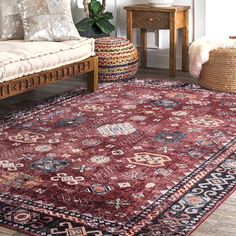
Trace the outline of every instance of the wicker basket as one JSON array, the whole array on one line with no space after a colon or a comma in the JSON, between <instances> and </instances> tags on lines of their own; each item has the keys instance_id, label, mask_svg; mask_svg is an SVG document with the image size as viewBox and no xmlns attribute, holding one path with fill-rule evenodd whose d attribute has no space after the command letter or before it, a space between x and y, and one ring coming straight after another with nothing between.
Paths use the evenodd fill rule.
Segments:
<instances>
[{"instance_id":1,"label":"wicker basket","mask_svg":"<svg viewBox=\"0 0 236 236\"><path fill-rule=\"evenodd\" d=\"M99 81L109 82L119 80L128 79L132 77L137 73L138 67L138 53L136 48L133 43L128 40L124 38L118 37L107 37L101 38L96 39L95 44L95 51L98 58L98 67Z\"/></svg>"},{"instance_id":2,"label":"wicker basket","mask_svg":"<svg viewBox=\"0 0 236 236\"><path fill-rule=\"evenodd\" d=\"M199 85L203 87L208 89L213 90L224 92L236 93L236 49L234 48L228 49L224 49L220 48L222 49L217 49L210 52L209 61L203 65L203 67L199 77Z\"/></svg>"}]
</instances>

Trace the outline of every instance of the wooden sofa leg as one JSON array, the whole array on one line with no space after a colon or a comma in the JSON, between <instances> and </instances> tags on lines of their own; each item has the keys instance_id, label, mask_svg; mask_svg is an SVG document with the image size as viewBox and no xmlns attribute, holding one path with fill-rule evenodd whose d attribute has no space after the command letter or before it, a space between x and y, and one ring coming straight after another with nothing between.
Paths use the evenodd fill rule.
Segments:
<instances>
[{"instance_id":1,"label":"wooden sofa leg","mask_svg":"<svg viewBox=\"0 0 236 236\"><path fill-rule=\"evenodd\" d=\"M89 72L88 71L87 87L88 91L93 92L97 90L98 88L98 57L95 56L93 60L93 71Z\"/></svg>"}]
</instances>

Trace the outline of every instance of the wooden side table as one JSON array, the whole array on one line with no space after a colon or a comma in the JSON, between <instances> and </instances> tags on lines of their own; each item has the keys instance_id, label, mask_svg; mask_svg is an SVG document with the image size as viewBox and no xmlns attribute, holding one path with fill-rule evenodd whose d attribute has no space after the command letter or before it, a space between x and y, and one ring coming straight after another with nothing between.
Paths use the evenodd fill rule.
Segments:
<instances>
[{"instance_id":1,"label":"wooden side table","mask_svg":"<svg viewBox=\"0 0 236 236\"><path fill-rule=\"evenodd\" d=\"M157 30L164 29L170 29L170 41L169 62L170 76L176 76L176 35L177 29L182 29L182 71L188 71L188 49L189 35L188 24L189 12L190 6L176 6L161 8L157 7L153 7L146 4L140 4L123 7L127 12L127 38L133 43L133 28L141 28L141 66L146 68L147 64L147 29Z\"/></svg>"}]
</instances>

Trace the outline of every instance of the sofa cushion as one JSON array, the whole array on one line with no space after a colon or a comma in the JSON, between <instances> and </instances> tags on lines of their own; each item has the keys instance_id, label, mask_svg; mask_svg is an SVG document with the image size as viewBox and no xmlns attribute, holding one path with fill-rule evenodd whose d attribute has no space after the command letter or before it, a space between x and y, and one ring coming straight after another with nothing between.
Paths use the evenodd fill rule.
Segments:
<instances>
[{"instance_id":1,"label":"sofa cushion","mask_svg":"<svg viewBox=\"0 0 236 236\"><path fill-rule=\"evenodd\" d=\"M26 41L55 41L76 40L80 38L80 36L75 26L72 18L70 1L68 0L17 0L24 28L25 36L24 36Z\"/></svg>"},{"instance_id":2,"label":"sofa cushion","mask_svg":"<svg viewBox=\"0 0 236 236\"><path fill-rule=\"evenodd\" d=\"M3 40L22 39L24 38L24 34L22 21L21 18L16 1L17 0L0 0L0 21L1 25L0 34L0 39Z\"/></svg>"},{"instance_id":3,"label":"sofa cushion","mask_svg":"<svg viewBox=\"0 0 236 236\"><path fill-rule=\"evenodd\" d=\"M24 76L56 68L64 65L69 64L83 60L89 57L94 55L94 39L82 38L79 40L68 41L62 42L27 42L20 40L2 41L0 44L0 83Z\"/></svg>"}]
</instances>

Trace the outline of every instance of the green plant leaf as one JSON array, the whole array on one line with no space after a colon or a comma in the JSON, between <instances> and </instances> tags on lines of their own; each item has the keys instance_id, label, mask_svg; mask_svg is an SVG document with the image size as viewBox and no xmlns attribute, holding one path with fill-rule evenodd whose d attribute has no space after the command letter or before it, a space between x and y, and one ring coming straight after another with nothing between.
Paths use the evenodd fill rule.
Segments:
<instances>
[{"instance_id":1,"label":"green plant leaf","mask_svg":"<svg viewBox=\"0 0 236 236\"><path fill-rule=\"evenodd\" d=\"M113 19L113 14L110 12L106 12L101 15L101 16L107 19Z\"/></svg>"},{"instance_id":2,"label":"green plant leaf","mask_svg":"<svg viewBox=\"0 0 236 236\"><path fill-rule=\"evenodd\" d=\"M90 17L98 16L98 15L102 14L102 6L100 2L96 0L90 0L92 1L88 4L89 10L89 12L93 15L91 16L90 14Z\"/></svg>"},{"instance_id":3,"label":"green plant leaf","mask_svg":"<svg viewBox=\"0 0 236 236\"><path fill-rule=\"evenodd\" d=\"M94 23L95 22L94 19L89 18L85 18L83 19L79 22L76 24L76 27L78 31L85 31L92 27L92 26Z\"/></svg>"},{"instance_id":4,"label":"green plant leaf","mask_svg":"<svg viewBox=\"0 0 236 236\"><path fill-rule=\"evenodd\" d=\"M114 25L113 25L106 19L103 18L99 19L96 23L96 25L100 28L103 33L112 33L110 32L114 31L115 28Z\"/></svg>"}]
</instances>

